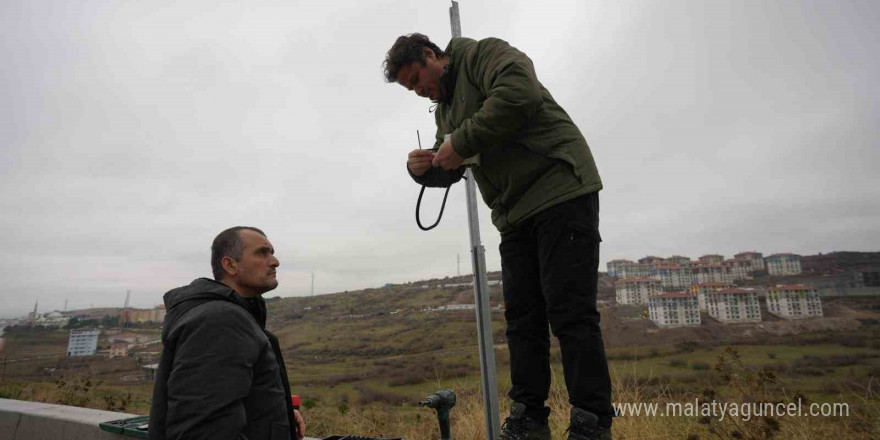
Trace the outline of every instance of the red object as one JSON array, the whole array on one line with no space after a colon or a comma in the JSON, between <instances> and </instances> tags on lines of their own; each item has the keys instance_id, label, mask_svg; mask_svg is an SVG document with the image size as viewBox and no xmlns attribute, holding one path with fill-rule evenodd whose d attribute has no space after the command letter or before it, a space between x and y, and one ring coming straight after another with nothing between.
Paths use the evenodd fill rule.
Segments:
<instances>
[{"instance_id":1,"label":"red object","mask_svg":"<svg viewBox=\"0 0 880 440\"><path fill-rule=\"evenodd\" d=\"M294 409L297 410L300 408L301 403L301 399L299 395L292 395L291 398L292 404Z\"/></svg>"}]
</instances>

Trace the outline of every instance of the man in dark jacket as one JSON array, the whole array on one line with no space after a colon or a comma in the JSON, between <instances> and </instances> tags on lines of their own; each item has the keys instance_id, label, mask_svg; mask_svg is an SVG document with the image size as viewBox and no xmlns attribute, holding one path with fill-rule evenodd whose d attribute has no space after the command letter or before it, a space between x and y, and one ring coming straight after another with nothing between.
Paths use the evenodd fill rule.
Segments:
<instances>
[{"instance_id":1,"label":"man in dark jacket","mask_svg":"<svg viewBox=\"0 0 880 440\"><path fill-rule=\"evenodd\" d=\"M510 414L502 429L502 439L550 440L547 418L550 411L545 405L551 379L548 326L559 339L566 385L571 405L569 440L610 439L612 408L610 400L611 388L596 304L599 259L598 192L603 186L590 150L578 127L538 80L530 58L507 43L494 37L478 41L455 37L443 51L421 33L399 37L385 57L385 80L397 83L436 103L435 118L437 129L434 150L414 150L408 154L407 167L412 178L421 185L446 187L462 178L464 159L480 157L471 170L485 202L492 209L492 221L501 234L500 248L512 385L509 394L512 401Z\"/></svg>"},{"instance_id":2,"label":"man in dark jacket","mask_svg":"<svg viewBox=\"0 0 880 440\"><path fill-rule=\"evenodd\" d=\"M169 291L164 297L167 310L162 337L163 351L156 377L149 423L149 439L244 439L287 440L304 438L305 425L299 411L293 410L287 375L277 338L266 329L266 307L261 295L277 287L276 272L279 262L274 255L274 249L263 232L253 227L234 227L221 232L213 241L211 262L214 279L200 278L188 285Z\"/></svg>"}]
</instances>

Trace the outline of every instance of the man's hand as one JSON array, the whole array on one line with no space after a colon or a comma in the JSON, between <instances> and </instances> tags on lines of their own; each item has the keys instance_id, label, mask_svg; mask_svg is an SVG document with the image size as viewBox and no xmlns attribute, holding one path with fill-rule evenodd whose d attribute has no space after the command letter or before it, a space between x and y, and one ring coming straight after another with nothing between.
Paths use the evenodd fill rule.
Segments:
<instances>
[{"instance_id":1,"label":"man's hand","mask_svg":"<svg viewBox=\"0 0 880 440\"><path fill-rule=\"evenodd\" d=\"M441 145L438 151L434 156L432 163L433 167L442 167L445 171L454 170L460 167L463 161L463 159L453 150L450 139Z\"/></svg>"},{"instance_id":2,"label":"man's hand","mask_svg":"<svg viewBox=\"0 0 880 440\"><path fill-rule=\"evenodd\" d=\"M298 440L303 440L305 431L306 429L306 425L302 416L299 410L294 410L294 415L296 426Z\"/></svg>"},{"instance_id":3,"label":"man's hand","mask_svg":"<svg viewBox=\"0 0 880 440\"><path fill-rule=\"evenodd\" d=\"M414 176L421 176L427 172L432 166L432 160L434 159L435 153L430 150L416 149L409 153L407 162L407 166Z\"/></svg>"}]
</instances>

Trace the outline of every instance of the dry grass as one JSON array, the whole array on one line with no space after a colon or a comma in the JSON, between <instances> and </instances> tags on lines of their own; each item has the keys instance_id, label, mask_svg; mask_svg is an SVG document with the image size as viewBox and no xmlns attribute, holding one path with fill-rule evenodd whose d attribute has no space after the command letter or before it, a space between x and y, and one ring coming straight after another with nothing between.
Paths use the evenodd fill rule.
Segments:
<instances>
[{"instance_id":1,"label":"dry grass","mask_svg":"<svg viewBox=\"0 0 880 440\"><path fill-rule=\"evenodd\" d=\"M692 417L662 417L658 416L618 417L614 420L613 435L615 439L639 440L682 439L749 439L810 440L814 439L859 440L880 438L880 403L877 392L870 387L866 389L854 390L841 398L851 404L851 417L828 418L818 417L783 417L767 421L758 417L748 421L726 419L723 423ZM431 411L407 405L393 407L374 405L360 407L346 408L344 414L337 408L324 407L307 410L308 435L317 437L333 435L352 434L386 437L403 437L410 440L432 440L440 436L435 414ZM452 385L457 394L457 404L452 413L452 436L458 440L485 440L486 435L481 396L475 388L460 382ZM727 359L728 372L733 374L733 383L706 383L707 388L716 386L717 401L734 402L756 401L754 395L762 385L768 397L772 391L783 393L777 401L792 401L803 395L787 395L784 390L777 389L772 382L757 383L752 380L761 372ZM670 382L662 386L646 386L644 381L634 380L636 373L634 366L632 371L612 371L615 402L657 402L661 404L686 401ZM552 410L550 422L554 440L561 440L565 438L570 406L561 376L554 378L548 403ZM501 395L502 417L507 414L509 401ZM779 429L766 429L765 424ZM875 389L880 383L873 383Z\"/></svg>"}]
</instances>

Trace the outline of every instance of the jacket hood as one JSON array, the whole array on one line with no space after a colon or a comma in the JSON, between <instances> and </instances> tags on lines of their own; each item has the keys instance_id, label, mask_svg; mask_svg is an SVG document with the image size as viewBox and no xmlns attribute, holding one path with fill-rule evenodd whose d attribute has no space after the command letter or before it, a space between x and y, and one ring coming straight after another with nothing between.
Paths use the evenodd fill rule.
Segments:
<instances>
[{"instance_id":1,"label":"jacket hood","mask_svg":"<svg viewBox=\"0 0 880 440\"><path fill-rule=\"evenodd\" d=\"M477 43L477 41L469 38L461 37L452 38L444 51L450 58L454 66L461 65L461 61L462 61L468 48L469 48Z\"/></svg>"},{"instance_id":2,"label":"jacket hood","mask_svg":"<svg viewBox=\"0 0 880 440\"><path fill-rule=\"evenodd\" d=\"M165 324L171 323L171 328L181 314L190 308L181 306L190 301L206 302L211 301L226 301L231 302L243 308L253 316L261 327L265 327L266 319L266 308L265 303L261 297L248 300L242 297L226 284L206 278L199 278L187 285L169 291L163 297L167 312Z\"/></svg>"}]
</instances>

